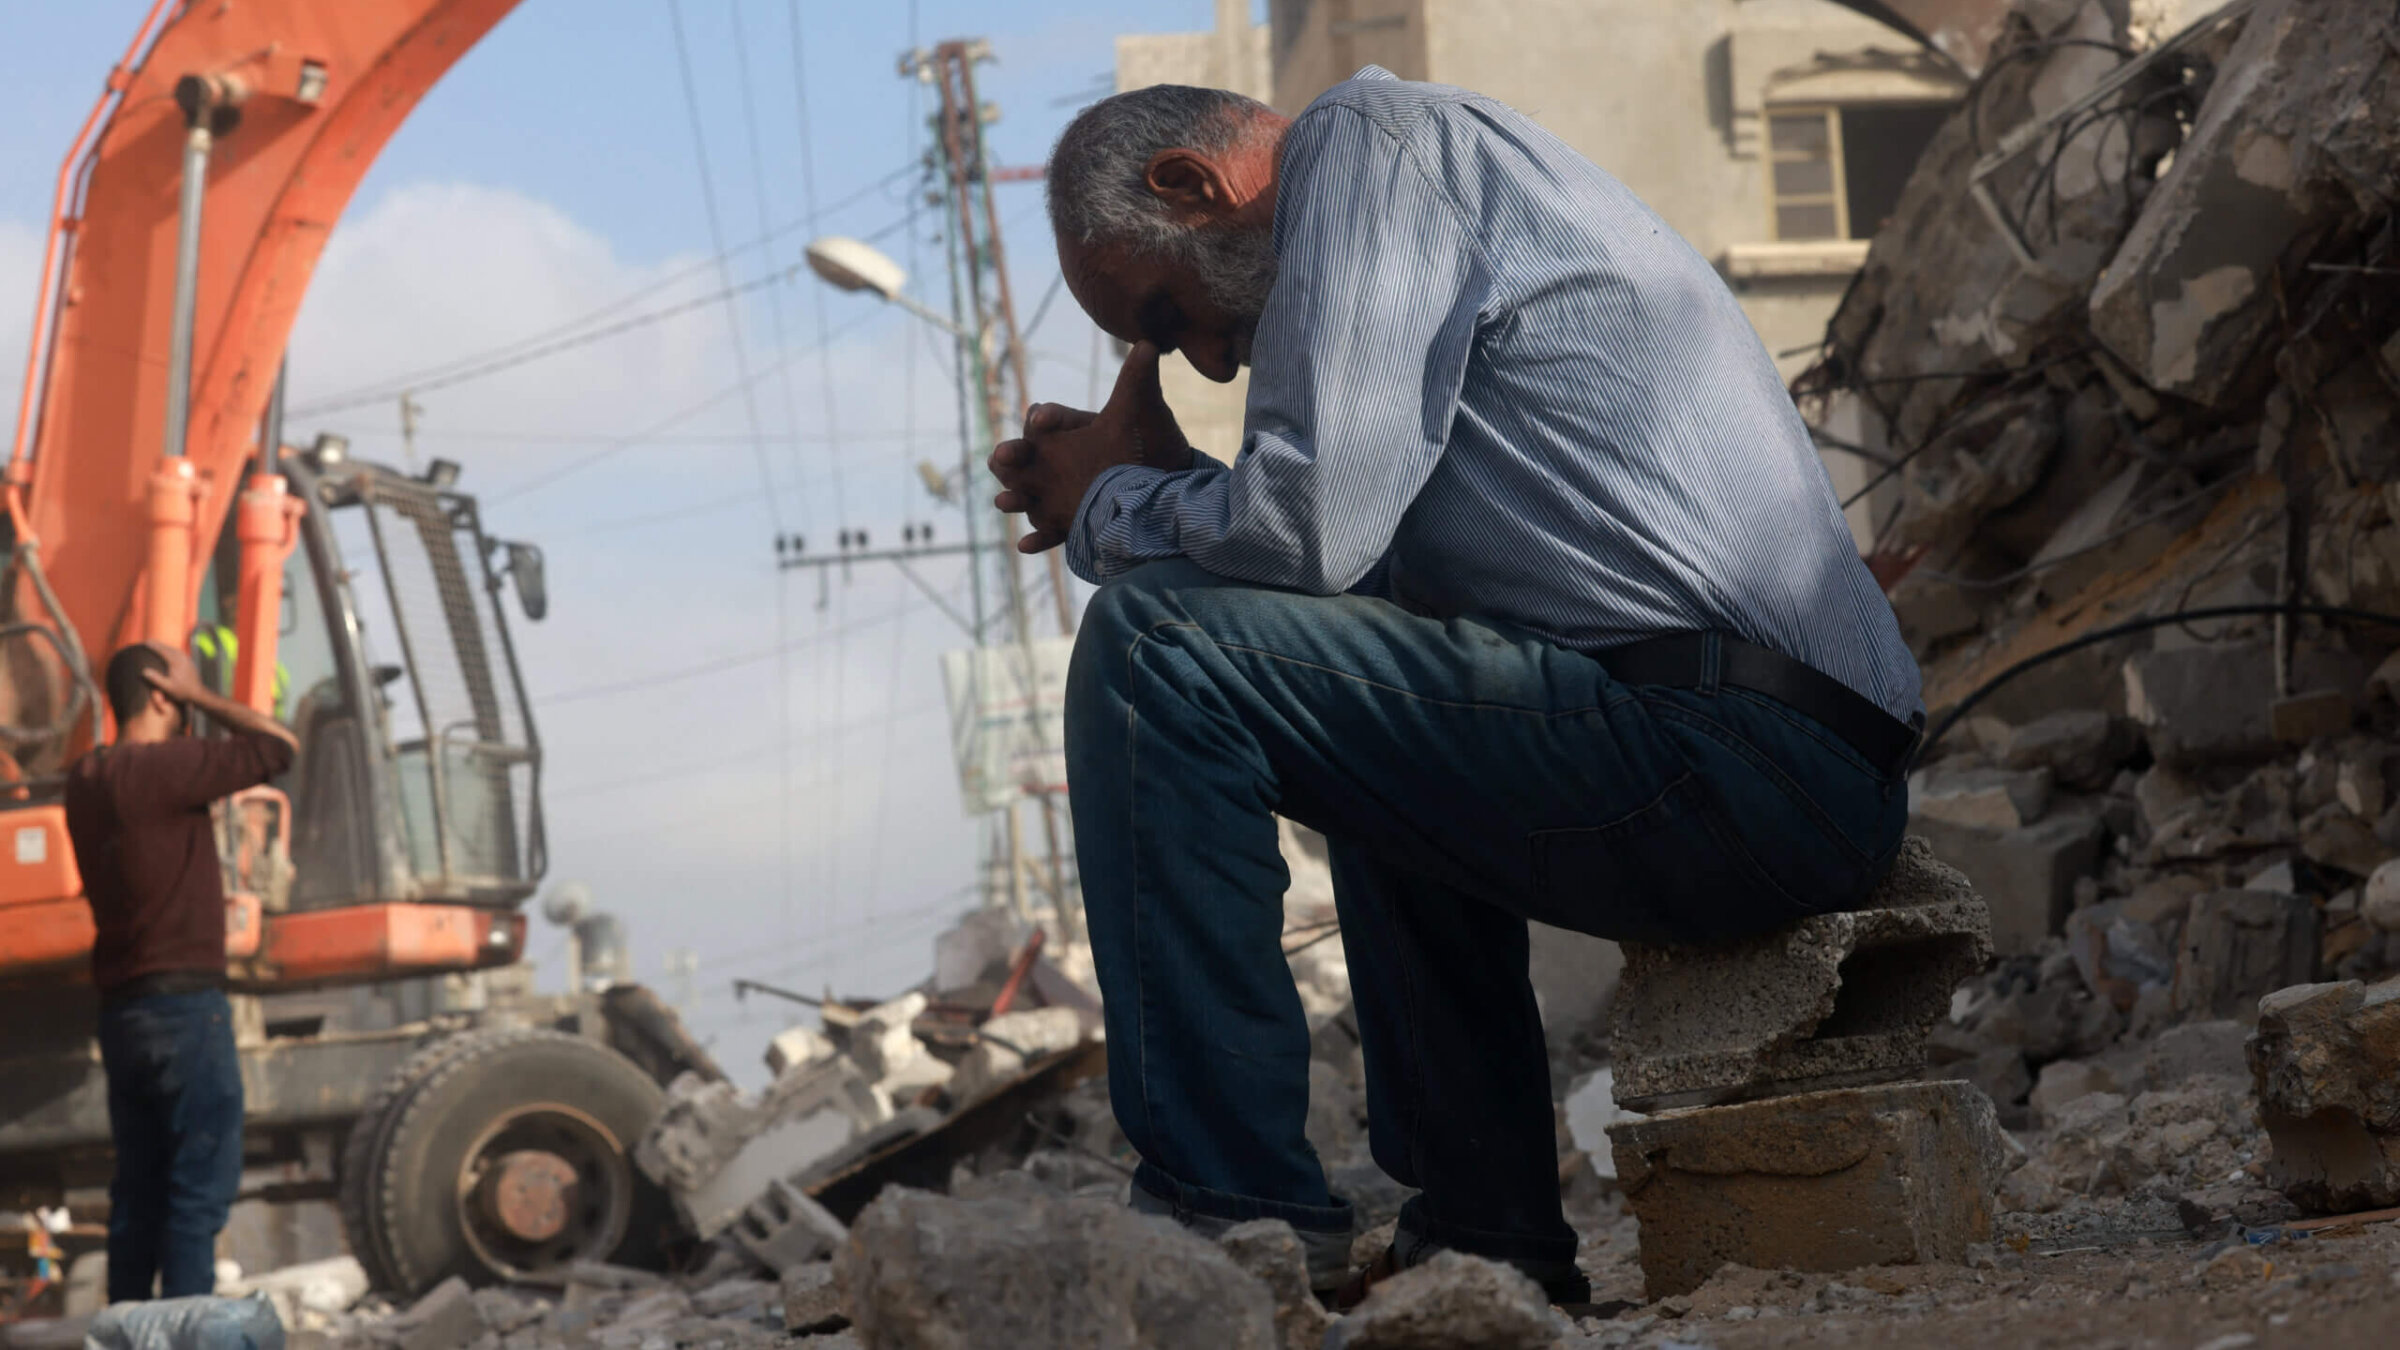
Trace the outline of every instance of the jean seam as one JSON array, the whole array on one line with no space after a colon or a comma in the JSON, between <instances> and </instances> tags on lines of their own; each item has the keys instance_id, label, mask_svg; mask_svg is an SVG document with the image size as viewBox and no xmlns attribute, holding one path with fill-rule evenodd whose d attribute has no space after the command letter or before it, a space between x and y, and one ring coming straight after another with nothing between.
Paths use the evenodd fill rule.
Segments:
<instances>
[{"instance_id":1,"label":"jean seam","mask_svg":"<svg viewBox=\"0 0 2400 1350\"><path fill-rule=\"evenodd\" d=\"M1136 990L1135 1011L1137 1022L1135 1045L1137 1092L1141 1104L1144 1134L1155 1148L1157 1136L1148 1080L1147 954L1142 935L1142 911L1145 903L1141 867L1139 793L1131 790L1138 784L1139 676L1136 655L1148 632L1136 634L1127 651L1127 689L1128 821L1131 835L1131 913Z\"/></svg>"},{"instance_id":2,"label":"jean seam","mask_svg":"<svg viewBox=\"0 0 2400 1350\"><path fill-rule=\"evenodd\" d=\"M1503 712L1547 719L1575 716L1604 711L1608 705L1596 703L1568 709L1550 710L1483 701L1464 701L1433 698L1403 688L1337 668L1257 647L1226 641L1210 635L1209 641L1220 651L1237 652L1284 664L1320 672L1403 697L1421 704L1462 710ZM1207 634L1205 626L1194 621L1169 620L1154 624L1137 636L1137 640L1167 628L1188 628Z\"/></svg>"},{"instance_id":3,"label":"jean seam","mask_svg":"<svg viewBox=\"0 0 2400 1350\"><path fill-rule=\"evenodd\" d=\"M1832 821L1816 798L1770 760L1740 733L1707 716L1673 704L1662 704L1651 707L1652 715L1683 723L1719 742L1771 779L1799 804L1814 826L1858 865L1864 865L1872 861L1871 857L1854 843Z\"/></svg>"}]
</instances>

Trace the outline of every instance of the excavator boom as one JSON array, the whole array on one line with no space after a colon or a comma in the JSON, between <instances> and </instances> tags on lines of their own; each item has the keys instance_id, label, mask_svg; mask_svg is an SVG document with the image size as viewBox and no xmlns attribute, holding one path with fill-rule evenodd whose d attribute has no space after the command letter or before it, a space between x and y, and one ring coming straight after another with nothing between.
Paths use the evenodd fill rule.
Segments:
<instances>
[{"instance_id":1,"label":"excavator boom","mask_svg":"<svg viewBox=\"0 0 2400 1350\"><path fill-rule=\"evenodd\" d=\"M135 64L112 72L88 155L79 141L62 173L49 251L58 260L39 299L20 426L9 469L62 612L90 652L102 654L152 628L143 612L153 480L164 457L186 461L197 497L180 608L188 614L272 393L289 333L329 233L379 152L424 94L517 0L380 0L371 4L300 0L157 0L135 42L157 32ZM193 292L188 429L180 446L166 444L178 259L179 191L192 118L177 87L193 81L206 87L210 139Z\"/></svg>"}]
</instances>

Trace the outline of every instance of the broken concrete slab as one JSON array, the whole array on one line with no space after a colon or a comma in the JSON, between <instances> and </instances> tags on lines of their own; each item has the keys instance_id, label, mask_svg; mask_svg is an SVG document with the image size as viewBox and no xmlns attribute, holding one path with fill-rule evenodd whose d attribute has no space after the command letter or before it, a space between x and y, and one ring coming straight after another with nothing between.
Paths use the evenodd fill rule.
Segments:
<instances>
[{"instance_id":1,"label":"broken concrete slab","mask_svg":"<svg viewBox=\"0 0 2400 1350\"><path fill-rule=\"evenodd\" d=\"M879 1350L948 1350L968 1346L1109 1346L1137 1350L1275 1350L1279 1343L1269 1288L1217 1247L1164 1219L1143 1216L1115 1203L1031 1195L970 1202L893 1186L861 1213L836 1261L858 1340Z\"/></svg>"},{"instance_id":2,"label":"broken concrete slab","mask_svg":"<svg viewBox=\"0 0 2400 1350\"><path fill-rule=\"evenodd\" d=\"M1910 838L1864 910L1811 917L1767 937L1723 947L1693 948L1625 944L1626 967L1609 1021L1617 1102L1631 1110L1721 1102L1837 1084L1886 1081L1922 1072L1926 1031L1948 1010L1952 989L1990 958L1989 914L1961 874L1940 862L1922 839Z\"/></svg>"},{"instance_id":3,"label":"broken concrete slab","mask_svg":"<svg viewBox=\"0 0 2400 1350\"><path fill-rule=\"evenodd\" d=\"M2053 779L2047 767L2026 771L1984 768L1954 769L1938 765L1911 773L1908 784L1910 812L1917 816L1959 826L1996 830L2014 829L2036 822L2049 807Z\"/></svg>"},{"instance_id":4,"label":"broken concrete slab","mask_svg":"<svg viewBox=\"0 0 2400 1350\"><path fill-rule=\"evenodd\" d=\"M1609 1127L1620 1181L1641 1228L1641 1260L1649 1297L1690 1292L1728 1262L1754 1267L1830 1271L1868 1265L1962 1261L1969 1246L1990 1238L1996 1188L2006 1165L2007 1147L1991 1101L1969 1084L1942 1082L1836 1089L1737 1105L1677 1110Z\"/></svg>"},{"instance_id":5,"label":"broken concrete slab","mask_svg":"<svg viewBox=\"0 0 2400 1350\"><path fill-rule=\"evenodd\" d=\"M2309 0L2259 0L2217 71L2193 127L2089 295L2091 333L2151 388L2203 404L2216 405L2247 391L2257 350L2285 313L2277 272L2302 234L2329 223L2328 200L2347 190L2365 205L2387 180L2400 118L2400 82L2371 78L2388 54L2380 41L2361 41L2358 12Z\"/></svg>"},{"instance_id":6,"label":"broken concrete slab","mask_svg":"<svg viewBox=\"0 0 2400 1350\"><path fill-rule=\"evenodd\" d=\"M961 1104L975 1100L1019 1074L1029 1062L1076 1045L1084 1039L1084 1023L1073 1008L1042 1008L1003 1014L986 1020L978 1029L979 1041L960 1061L946 1088L953 1101Z\"/></svg>"},{"instance_id":7,"label":"broken concrete slab","mask_svg":"<svg viewBox=\"0 0 2400 1350\"><path fill-rule=\"evenodd\" d=\"M1469 1345L1481 1350L1549 1350L1572 1330L1550 1307L1539 1285L1510 1266L1454 1251L1443 1251L1375 1286L1366 1301L1322 1339L1323 1350L1448 1350Z\"/></svg>"},{"instance_id":8,"label":"broken concrete slab","mask_svg":"<svg viewBox=\"0 0 2400 1350\"><path fill-rule=\"evenodd\" d=\"M2127 722L2100 709L2068 709L2052 713L2010 731L2000 756L2004 768L2023 771L2047 769L2058 784L2087 791L2105 787L2138 747L2138 739Z\"/></svg>"},{"instance_id":9,"label":"broken concrete slab","mask_svg":"<svg viewBox=\"0 0 2400 1350\"><path fill-rule=\"evenodd\" d=\"M1332 1319L1312 1289L1305 1248L1291 1226L1282 1220L1259 1220L1233 1226L1217 1237L1217 1244L1237 1265L1261 1281L1273 1296L1275 1329L1282 1350L1320 1350Z\"/></svg>"},{"instance_id":10,"label":"broken concrete slab","mask_svg":"<svg viewBox=\"0 0 2400 1350\"><path fill-rule=\"evenodd\" d=\"M2072 906L2075 880L2091 874L2099 858L2105 828L2093 813L2061 810L2037 824L2014 830L1984 830L1914 816L1908 828L1926 839L1936 854L1966 877L1989 910L1993 947L2001 955L2031 954L2060 929Z\"/></svg>"},{"instance_id":11,"label":"broken concrete slab","mask_svg":"<svg viewBox=\"0 0 2400 1350\"><path fill-rule=\"evenodd\" d=\"M2235 890L2205 893L2193 898L2185 925L2172 994L2172 1004L2181 1017L2252 1019L2263 994L2311 979L2318 949L2318 917L2313 905L2300 897L2263 891Z\"/></svg>"},{"instance_id":12,"label":"broken concrete slab","mask_svg":"<svg viewBox=\"0 0 2400 1350\"><path fill-rule=\"evenodd\" d=\"M2369 986L2357 981L2302 985L2275 991L2259 1001L2257 1030L2247 1046L2263 1122L2274 1142L2269 1179L2296 1203L2323 1213L2400 1204L2400 977Z\"/></svg>"},{"instance_id":13,"label":"broken concrete slab","mask_svg":"<svg viewBox=\"0 0 2400 1350\"><path fill-rule=\"evenodd\" d=\"M927 1055L913 1028L915 1019L924 1012L929 1002L924 994L913 992L863 1012L850 1032L848 1053L870 1082L880 1082Z\"/></svg>"},{"instance_id":14,"label":"broken concrete slab","mask_svg":"<svg viewBox=\"0 0 2400 1350\"><path fill-rule=\"evenodd\" d=\"M666 1189L690 1231L705 1240L719 1235L776 1182L793 1176L887 1119L890 1112L849 1058L837 1057L785 1075L756 1100L723 1082L705 1082L688 1073L670 1085L666 1107L633 1151L635 1163L654 1181Z\"/></svg>"},{"instance_id":15,"label":"broken concrete slab","mask_svg":"<svg viewBox=\"0 0 2400 1350\"><path fill-rule=\"evenodd\" d=\"M2270 649L2263 644L2242 643L2183 647L2139 653L2128 659L2123 668L2128 714L2143 727L2156 762L2174 769L2262 758L2273 753L2278 744L2265 714L2275 692Z\"/></svg>"},{"instance_id":16,"label":"broken concrete slab","mask_svg":"<svg viewBox=\"0 0 2400 1350\"><path fill-rule=\"evenodd\" d=\"M814 1028L794 1025L772 1038L765 1054L765 1061L771 1073L779 1078L788 1072L812 1066L834 1057L838 1052L832 1043Z\"/></svg>"}]
</instances>

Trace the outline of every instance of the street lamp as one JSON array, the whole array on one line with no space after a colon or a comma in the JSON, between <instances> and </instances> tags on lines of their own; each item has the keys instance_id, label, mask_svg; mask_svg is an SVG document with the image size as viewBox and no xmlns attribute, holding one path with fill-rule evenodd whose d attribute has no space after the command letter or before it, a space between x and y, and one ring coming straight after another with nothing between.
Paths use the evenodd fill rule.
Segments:
<instances>
[{"instance_id":1,"label":"street lamp","mask_svg":"<svg viewBox=\"0 0 2400 1350\"><path fill-rule=\"evenodd\" d=\"M809 243L804 255L809 266L821 279L839 289L850 292L871 292L963 340L973 336L960 326L904 293L906 273L898 263L863 241L834 235Z\"/></svg>"}]
</instances>

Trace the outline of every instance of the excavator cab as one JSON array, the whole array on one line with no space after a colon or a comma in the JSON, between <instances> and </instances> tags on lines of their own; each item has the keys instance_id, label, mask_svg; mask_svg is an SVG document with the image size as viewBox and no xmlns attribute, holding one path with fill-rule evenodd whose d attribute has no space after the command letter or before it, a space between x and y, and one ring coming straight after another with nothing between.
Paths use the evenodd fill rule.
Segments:
<instances>
[{"instance_id":1,"label":"excavator cab","mask_svg":"<svg viewBox=\"0 0 2400 1350\"><path fill-rule=\"evenodd\" d=\"M309 506L285 577L284 632L279 644L290 721L302 748L281 787L292 806L290 910L305 911L384 902L437 902L511 909L533 893L547 865L539 785L540 750L502 601L512 577L524 596L538 593L508 561L536 551L486 536L473 498L452 490L456 467L440 461L421 476L350 458L340 438L328 437L281 460L291 492Z\"/></svg>"}]
</instances>

